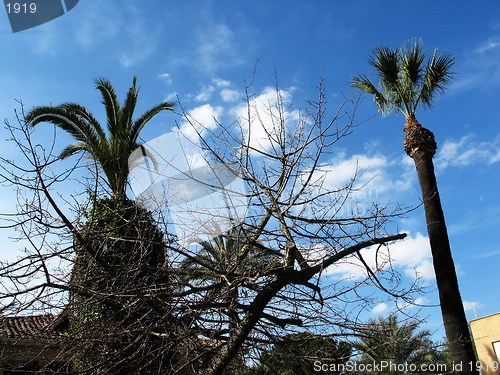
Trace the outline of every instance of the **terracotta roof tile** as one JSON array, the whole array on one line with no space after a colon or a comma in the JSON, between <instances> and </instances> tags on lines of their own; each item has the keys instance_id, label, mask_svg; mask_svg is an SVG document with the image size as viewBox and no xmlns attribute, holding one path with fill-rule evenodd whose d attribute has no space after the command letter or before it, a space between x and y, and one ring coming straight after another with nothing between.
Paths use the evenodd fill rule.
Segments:
<instances>
[{"instance_id":1,"label":"terracotta roof tile","mask_svg":"<svg viewBox=\"0 0 500 375\"><path fill-rule=\"evenodd\" d=\"M4 317L0 317L0 337L15 338L40 338L54 335L53 329L54 315L48 314L49 315L31 316Z\"/></svg>"}]
</instances>

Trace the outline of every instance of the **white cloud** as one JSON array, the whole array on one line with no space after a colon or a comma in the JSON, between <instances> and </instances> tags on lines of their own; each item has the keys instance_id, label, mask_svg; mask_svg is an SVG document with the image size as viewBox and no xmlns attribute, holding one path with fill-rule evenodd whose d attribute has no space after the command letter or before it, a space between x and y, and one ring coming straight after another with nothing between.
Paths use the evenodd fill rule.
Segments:
<instances>
[{"instance_id":1,"label":"white cloud","mask_svg":"<svg viewBox=\"0 0 500 375\"><path fill-rule=\"evenodd\" d=\"M402 193L414 188L417 181L415 170L412 159L405 157L398 159L390 158L380 153L348 155L344 152L339 152L330 160L317 167L311 179L313 185L311 188L315 194L327 194L335 199L335 203L330 202L328 206L331 214L339 216L366 215L371 215L376 205L392 205L392 202L397 202L401 199ZM309 177L309 170L303 169L302 182ZM300 210L309 210L310 208L306 205L294 208ZM322 215L327 214L327 211L322 211ZM311 216L317 213L311 212Z\"/></svg>"},{"instance_id":2,"label":"white cloud","mask_svg":"<svg viewBox=\"0 0 500 375\"><path fill-rule=\"evenodd\" d=\"M418 232L414 236L409 235L403 240L397 241L391 244L387 247L381 247L380 249L376 246L366 249L361 252L363 258L373 272L384 269L391 264L393 268L401 270L407 275L414 277L419 277L424 280L430 280L435 278L431 257L429 239ZM352 257L348 259L337 263L331 266L328 270L328 274L336 279L345 279L358 280L367 276L367 271L361 261L356 258Z\"/></svg>"},{"instance_id":3,"label":"white cloud","mask_svg":"<svg viewBox=\"0 0 500 375\"><path fill-rule=\"evenodd\" d=\"M318 189L325 192L337 191L347 187L351 190L342 210L346 212L356 211L362 214L375 203L386 203L391 201L398 200L397 195L412 188L416 182L416 176L411 158L410 163L406 162L407 157L400 160L390 158L380 153L362 154L357 154L349 156L344 152L339 152L334 158L320 166L315 172L312 180L317 181ZM345 190L340 193L345 195Z\"/></svg>"},{"instance_id":4,"label":"white cloud","mask_svg":"<svg viewBox=\"0 0 500 375\"><path fill-rule=\"evenodd\" d=\"M230 86L231 84L231 82L227 80L225 80L221 78L215 78L211 81L218 87L222 87L225 88Z\"/></svg>"},{"instance_id":5,"label":"white cloud","mask_svg":"<svg viewBox=\"0 0 500 375\"><path fill-rule=\"evenodd\" d=\"M178 97L178 93L175 91L166 95L164 100L167 101L176 101Z\"/></svg>"},{"instance_id":6,"label":"white cloud","mask_svg":"<svg viewBox=\"0 0 500 375\"><path fill-rule=\"evenodd\" d=\"M168 73L163 73L158 76L158 77L164 81L165 83L169 85L172 84L173 81L171 75Z\"/></svg>"},{"instance_id":7,"label":"white cloud","mask_svg":"<svg viewBox=\"0 0 500 375\"><path fill-rule=\"evenodd\" d=\"M388 200L392 199L394 194L411 189L417 181L414 164L412 159L404 154L400 160L394 159L392 160L374 149L370 153L364 154L357 154L349 156L344 152L340 152L332 159L328 163L324 163L317 172L316 177L324 176L323 184L323 188L332 190L336 189L340 189L351 183L354 178L356 181L353 188L361 190L355 194L355 199L364 199L368 198L371 201L378 200L383 192L391 195Z\"/></svg>"},{"instance_id":8,"label":"white cloud","mask_svg":"<svg viewBox=\"0 0 500 375\"><path fill-rule=\"evenodd\" d=\"M398 166L402 168L398 171L398 177L391 188L392 190L400 192L402 191L406 191L410 189L416 184L417 180L417 175L415 171L415 165L413 159L408 156L409 155L404 154L399 162Z\"/></svg>"},{"instance_id":9,"label":"white cloud","mask_svg":"<svg viewBox=\"0 0 500 375\"><path fill-rule=\"evenodd\" d=\"M412 238L411 234L401 241L397 241L390 246L391 257L394 259L394 264L398 267L404 268L405 273L408 275L417 276L425 280L430 280L435 278L432 260L430 245L428 237L418 232Z\"/></svg>"},{"instance_id":10,"label":"white cloud","mask_svg":"<svg viewBox=\"0 0 500 375\"><path fill-rule=\"evenodd\" d=\"M349 183L354 177L358 180L357 184L359 187L370 182L376 183L375 179L380 179L383 173L384 168L388 166L388 161L386 157L380 154L372 156L358 154L346 159L345 153L341 153L328 164L322 165L320 173L324 173L324 183L326 188L337 189L341 188ZM380 184L380 189L385 189L384 184Z\"/></svg>"},{"instance_id":11,"label":"white cloud","mask_svg":"<svg viewBox=\"0 0 500 375\"><path fill-rule=\"evenodd\" d=\"M241 94L238 90L227 89L223 89L220 93L221 99L225 102L232 102L236 101L240 99L242 95Z\"/></svg>"},{"instance_id":12,"label":"white cloud","mask_svg":"<svg viewBox=\"0 0 500 375\"><path fill-rule=\"evenodd\" d=\"M383 302L378 304L372 309L371 313L375 315L382 314L380 313L386 312L389 306L385 303L384 304Z\"/></svg>"},{"instance_id":13,"label":"white cloud","mask_svg":"<svg viewBox=\"0 0 500 375\"><path fill-rule=\"evenodd\" d=\"M326 257L329 253L329 247L321 243L317 243L310 246L302 246L298 245L301 252L305 259L312 264L318 263Z\"/></svg>"},{"instance_id":14,"label":"white cloud","mask_svg":"<svg viewBox=\"0 0 500 375\"><path fill-rule=\"evenodd\" d=\"M447 139L439 150L435 160L436 166L441 169L444 169L451 166L454 167L465 167L479 163L492 164L500 161L500 134L492 140L481 142L475 141L476 136L472 132L458 139Z\"/></svg>"},{"instance_id":15,"label":"white cloud","mask_svg":"<svg viewBox=\"0 0 500 375\"><path fill-rule=\"evenodd\" d=\"M282 135L284 130L288 133L293 132L300 118L298 110L287 110L283 113L280 113L279 107L287 108L291 102L293 89L285 90L279 90L278 94L275 88L270 87L266 87L261 94L254 98L249 103L238 106L231 111L236 118L240 121L244 134L245 140L254 151L252 151L257 157L258 151L263 152L268 151L277 144L276 139ZM282 128L286 125L286 129Z\"/></svg>"},{"instance_id":16,"label":"white cloud","mask_svg":"<svg viewBox=\"0 0 500 375\"><path fill-rule=\"evenodd\" d=\"M195 96L195 100L198 101L207 101L211 99L212 95L215 90L215 87L210 85L206 86L203 86L199 93Z\"/></svg>"},{"instance_id":17,"label":"white cloud","mask_svg":"<svg viewBox=\"0 0 500 375\"><path fill-rule=\"evenodd\" d=\"M202 135L207 130L214 129L218 126L217 119L223 114L223 108L219 106L214 107L209 104L204 104L189 111L187 115L189 121L187 120L180 125L179 131L184 137L196 143L199 139L199 134Z\"/></svg>"},{"instance_id":18,"label":"white cloud","mask_svg":"<svg viewBox=\"0 0 500 375\"><path fill-rule=\"evenodd\" d=\"M406 274L411 277L415 277L416 276L425 280L430 280L435 279L435 274L433 266L433 263L431 259L426 259L424 260L423 260L413 268L409 268L405 269L405 274Z\"/></svg>"},{"instance_id":19,"label":"white cloud","mask_svg":"<svg viewBox=\"0 0 500 375\"><path fill-rule=\"evenodd\" d=\"M241 95L239 91L229 88L231 86L231 82L218 77L212 79L210 84L204 85L196 95L194 95L194 100L200 102L205 101L209 101L212 97L218 93L224 102L233 102L240 99Z\"/></svg>"}]
</instances>

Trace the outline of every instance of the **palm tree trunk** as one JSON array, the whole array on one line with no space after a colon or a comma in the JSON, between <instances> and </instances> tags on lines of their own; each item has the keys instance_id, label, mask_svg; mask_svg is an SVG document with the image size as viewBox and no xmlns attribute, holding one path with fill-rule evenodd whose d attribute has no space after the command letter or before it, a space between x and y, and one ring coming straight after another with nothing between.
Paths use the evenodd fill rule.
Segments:
<instances>
[{"instance_id":1,"label":"palm tree trunk","mask_svg":"<svg viewBox=\"0 0 500 375\"><path fill-rule=\"evenodd\" d=\"M462 370L459 366L455 366L455 374L479 374L475 369L476 361L468 325L464 310L453 260L443 212L436 180L432 158L437 148L433 133L422 127L413 116L406 120L405 129L406 135L404 143L406 153L414 159L422 194L428 233L431 249L443 320L452 361L456 364L462 363Z\"/></svg>"}]
</instances>

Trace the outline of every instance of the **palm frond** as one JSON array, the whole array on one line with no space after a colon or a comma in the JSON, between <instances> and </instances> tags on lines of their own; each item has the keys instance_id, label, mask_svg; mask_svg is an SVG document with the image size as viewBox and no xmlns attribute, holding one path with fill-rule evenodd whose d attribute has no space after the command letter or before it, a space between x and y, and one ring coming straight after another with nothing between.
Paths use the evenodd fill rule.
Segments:
<instances>
[{"instance_id":1,"label":"palm frond","mask_svg":"<svg viewBox=\"0 0 500 375\"><path fill-rule=\"evenodd\" d=\"M365 74L361 74L358 76L353 78L350 85L363 91L369 94L374 95L374 99L379 111L384 114L386 114L391 111L391 106L385 95L377 89L373 83L369 79Z\"/></svg>"},{"instance_id":2,"label":"palm frond","mask_svg":"<svg viewBox=\"0 0 500 375\"><path fill-rule=\"evenodd\" d=\"M153 170L158 171L158 162L154 155L143 145L139 144L135 144L128 158L129 170L131 170L144 164L148 168L147 164L149 160L153 165Z\"/></svg>"},{"instance_id":3,"label":"palm frond","mask_svg":"<svg viewBox=\"0 0 500 375\"><path fill-rule=\"evenodd\" d=\"M156 115L160 112L166 110L173 110L175 106L175 103L168 102L164 102L150 109L144 113L136 120L134 122L129 134L129 142L136 142L140 132L147 123Z\"/></svg>"},{"instance_id":4,"label":"palm frond","mask_svg":"<svg viewBox=\"0 0 500 375\"><path fill-rule=\"evenodd\" d=\"M139 91L136 87L136 82L137 78L134 76L133 80L133 84L130 88L128 92L125 100L120 110L119 117L119 121L121 122L123 130L128 135L131 129L133 120L132 121L133 114L135 110L137 102Z\"/></svg>"},{"instance_id":5,"label":"palm frond","mask_svg":"<svg viewBox=\"0 0 500 375\"><path fill-rule=\"evenodd\" d=\"M91 112L81 105L74 103L65 103L59 106L70 112L74 114L82 119L83 121L88 123L89 127L89 131L91 130L96 135L94 136L102 141L106 140L106 135L101 125L95 118Z\"/></svg>"},{"instance_id":6,"label":"palm frond","mask_svg":"<svg viewBox=\"0 0 500 375\"><path fill-rule=\"evenodd\" d=\"M400 68L400 59L398 50L392 51L386 46L379 46L374 49L372 53L372 57L370 59L370 64L375 68L377 72L380 76L382 81L387 88L391 90L398 85L399 80Z\"/></svg>"},{"instance_id":7,"label":"palm frond","mask_svg":"<svg viewBox=\"0 0 500 375\"><path fill-rule=\"evenodd\" d=\"M89 123L74 113L69 111L63 106L52 107L48 106L40 106L32 109L25 117L31 126L35 126L38 124L45 122L51 123L72 135L77 141L95 144L99 142L95 132L89 124Z\"/></svg>"},{"instance_id":8,"label":"palm frond","mask_svg":"<svg viewBox=\"0 0 500 375\"><path fill-rule=\"evenodd\" d=\"M365 74L361 74L358 76L354 77L350 84L350 86L360 89L365 92L369 94L375 95L380 94L376 87L375 86L369 79Z\"/></svg>"},{"instance_id":9,"label":"palm frond","mask_svg":"<svg viewBox=\"0 0 500 375\"><path fill-rule=\"evenodd\" d=\"M399 50L401 66L400 81L400 102L399 104L405 108L405 115L410 116L414 114L418 104L417 100L421 91L422 81L424 74L424 65L423 65L426 55L422 50L422 45L420 40L417 39L407 43L403 48Z\"/></svg>"},{"instance_id":10,"label":"palm frond","mask_svg":"<svg viewBox=\"0 0 500 375\"><path fill-rule=\"evenodd\" d=\"M400 55L402 76L405 80L412 84L417 84L421 81L423 74L424 68L423 63L425 59L426 55L422 50L422 44L420 40L416 40L411 43L407 43L405 47L400 51Z\"/></svg>"},{"instance_id":11,"label":"palm frond","mask_svg":"<svg viewBox=\"0 0 500 375\"><path fill-rule=\"evenodd\" d=\"M108 129L111 135L112 135L119 131L118 116L120 110L120 106L117 95L111 83L107 80L102 78L95 79L96 88L101 92L102 98L102 103L104 104L106 111L108 125Z\"/></svg>"},{"instance_id":12,"label":"palm frond","mask_svg":"<svg viewBox=\"0 0 500 375\"><path fill-rule=\"evenodd\" d=\"M60 153L59 158L64 159L80 151L85 151L91 153L91 149L90 151L88 143L83 142L79 142L77 143L71 144L64 148L64 150Z\"/></svg>"},{"instance_id":13,"label":"palm frond","mask_svg":"<svg viewBox=\"0 0 500 375\"><path fill-rule=\"evenodd\" d=\"M446 53L438 56L438 51L435 50L431 59L426 67L426 72L423 80L423 84L419 99L427 107L431 107L432 102L436 95L444 92L451 81L452 76L454 73L452 69L456 61L456 59L454 55Z\"/></svg>"},{"instance_id":14,"label":"palm frond","mask_svg":"<svg viewBox=\"0 0 500 375\"><path fill-rule=\"evenodd\" d=\"M403 113L407 113L407 107L406 98L402 89L402 83L401 56L401 49L390 50L387 46L379 46L374 49L370 59L370 63L375 69L380 79L380 88L381 96L375 98L379 111L384 115L388 115L394 108ZM381 99L383 96L384 100Z\"/></svg>"}]
</instances>

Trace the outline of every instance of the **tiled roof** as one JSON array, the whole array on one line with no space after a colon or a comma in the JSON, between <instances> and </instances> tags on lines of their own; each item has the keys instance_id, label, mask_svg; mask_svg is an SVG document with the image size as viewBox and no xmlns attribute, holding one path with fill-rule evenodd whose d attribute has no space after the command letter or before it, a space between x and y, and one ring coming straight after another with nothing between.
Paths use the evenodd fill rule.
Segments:
<instances>
[{"instance_id":1,"label":"tiled roof","mask_svg":"<svg viewBox=\"0 0 500 375\"><path fill-rule=\"evenodd\" d=\"M33 316L0 317L0 339L5 337L10 338L40 338L54 335L53 325L55 320L55 316L50 314L46 314L48 315Z\"/></svg>"}]
</instances>

